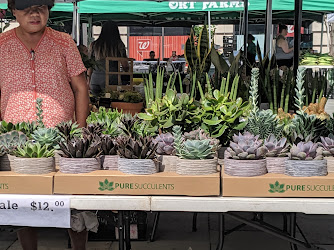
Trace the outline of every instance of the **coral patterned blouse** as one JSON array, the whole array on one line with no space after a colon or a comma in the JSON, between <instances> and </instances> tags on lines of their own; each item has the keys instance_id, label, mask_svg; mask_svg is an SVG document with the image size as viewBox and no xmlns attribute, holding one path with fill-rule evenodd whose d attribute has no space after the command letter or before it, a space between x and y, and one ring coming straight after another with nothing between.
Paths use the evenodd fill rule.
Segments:
<instances>
[{"instance_id":1,"label":"coral patterned blouse","mask_svg":"<svg viewBox=\"0 0 334 250\"><path fill-rule=\"evenodd\" d=\"M6 121L16 123L24 121L32 121L36 120L36 98L42 98L43 120L44 124L48 127L52 127L61 122L73 119L75 108L75 104L74 95L70 83L70 78L79 75L86 70L81 58L80 54L72 38L67 34L56 31L47 27L40 41L33 52L27 48L17 37L15 29L11 30L0 35L0 77L1 99L1 118Z\"/></svg>"}]
</instances>

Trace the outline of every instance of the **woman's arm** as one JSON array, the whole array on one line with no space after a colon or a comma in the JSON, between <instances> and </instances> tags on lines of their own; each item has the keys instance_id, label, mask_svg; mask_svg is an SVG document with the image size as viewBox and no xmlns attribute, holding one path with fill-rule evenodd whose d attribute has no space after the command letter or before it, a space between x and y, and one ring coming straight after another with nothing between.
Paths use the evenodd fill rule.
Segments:
<instances>
[{"instance_id":1,"label":"woman's arm","mask_svg":"<svg viewBox=\"0 0 334 250\"><path fill-rule=\"evenodd\" d=\"M288 54L289 53L293 51L294 49L293 47L291 48L290 49L286 40L280 39L278 42L278 46L281 47L284 52Z\"/></svg>"}]
</instances>

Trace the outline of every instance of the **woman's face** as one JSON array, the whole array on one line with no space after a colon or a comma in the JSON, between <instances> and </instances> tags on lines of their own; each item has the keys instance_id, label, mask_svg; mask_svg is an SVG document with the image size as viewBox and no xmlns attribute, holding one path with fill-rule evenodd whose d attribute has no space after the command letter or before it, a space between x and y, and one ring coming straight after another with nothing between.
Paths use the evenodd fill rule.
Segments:
<instances>
[{"instance_id":1,"label":"woman's face","mask_svg":"<svg viewBox=\"0 0 334 250\"><path fill-rule=\"evenodd\" d=\"M16 10L18 9L13 10L13 14L20 25L20 28L24 30L25 32L33 34L34 33L42 32L46 26L48 18L49 18L49 10L47 5L37 5L29 7L23 10Z\"/></svg>"},{"instance_id":2,"label":"woman's face","mask_svg":"<svg viewBox=\"0 0 334 250\"><path fill-rule=\"evenodd\" d=\"M285 36L284 37L288 34L287 29L283 29L281 33L281 35Z\"/></svg>"}]
</instances>

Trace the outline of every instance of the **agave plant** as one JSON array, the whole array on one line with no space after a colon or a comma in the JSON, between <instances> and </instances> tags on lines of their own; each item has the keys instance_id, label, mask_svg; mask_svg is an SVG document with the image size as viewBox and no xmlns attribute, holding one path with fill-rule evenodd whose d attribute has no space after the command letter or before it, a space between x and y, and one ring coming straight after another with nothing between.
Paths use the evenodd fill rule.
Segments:
<instances>
[{"instance_id":1,"label":"agave plant","mask_svg":"<svg viewBox=\"0 0 334 250\"><path fill-rule=\"evenodd\" d=\"M138 119L137 115L133 116L130 114L125 113L127 114L123 114L120 119L120 124L119 126L122 131L123 134L127 136L135 136L135 130L134 128L136 123Z\"/></svg>"},{"instance_id":2,"label":"agave plant","mask_svg":"<svg viewBox=\"0 0 334 250\"><path fill-rule=\"evenodd\" d=\"M58 148L58 144L60 140L61 137L59 135L57 130L53 128L38 128L38 129L34 131L31 135L31 138L35 141L42 145L42 146L47 145L48 148Z\"/></svg>"},{"instance_id":3,"label":"agave plant","mask_svg":"<svg viewBox=\"0 0 334 250\"><path fill-rule=\"evenodd\" d=\"M296 145L293 145L291 149L290 150L290 159L293 160L322 160L323 158L323 150L321 147L320 148L318 143L314 143L310 141L308 142L300 142Z\"/></svg>"},{"instance_id":4,"label":"agave plant","mask_svg":"<svg viewBox=\"0 0 334 250\"><path fill-rule=\"evenodd\" d=\"M156 137L153 140L153 142L158 144L157 153L157 154L162 155L171 155L173 154L175 149L174 146L174 138L172 134L170 133L166 133L164 134L160 134Z\"/></svg>"},{"instance_id":5,"label":"agave plant","mask_svg":"<svg viewBox=\"0 0 334 250\"><path fill-rule=\"evenodd\" d=\"M82 131L83 135L96 135L101 136L103 128L103 125L98 123L93 123L95 124L88 124L86 128L82 128Z\"/></svg>"},{"instance_id":6,"label":"agave plant","mask_svg":"<svg viewBox=\"0 0 334 250\"><path fill-rule=\"evenodd\" d=\"M101 153L101 139L98 135L90 134L83 134L83 136L81 137L74 137L71 139L60 141L59 145L62 152L59 154L63 157L70 158L91 158L98 157Z\"/></svg>"},{"instance_id":7,"label":"agave plant","mask_svg":"<svg viewBox=\"0 0 334 250\"><path fill-rule=\"evenodd\" d=\"M321 137L321 141L320 145L322 146L324 150L323 151L323 155L326 156L333 156L334 154L334 135L330 133L328 137Z\"/></svg>"},{"instance_id":8,"label":"agave plant","mask_svg":"<svg viewBox=\"0 0 334 250\"><path fill-rule=\"evenodd\" d=\"M77 137L80 136L82 134L82 130L77 123L73 123L72 121L67 121L69 122L62 122L56 126L56 129L58 129L60 136L67 139L71 139L75 137L76 135Z\"/></svg>"},{"instance_id":9,"label":"agave plant","mask_svg":"<svg viewBox=\"0 0 334 250\"><path fill-rule=\"evenodd\" d=\"M13 131L3 134L0 135L0 151L2 155L6 153L8 154L12 154L17 148L22 146L26 143L28 139L26 135L21 132L17 131Z\"/></svg>"},{"instance_id":10,"label":"agave plant","mask_svg":"<svg viewBox=\"0 0 334 250\"><path fill-rule=\"evenodd\" d=\"M121 157L131 159L155 159L156 157L156 152L158 145L158 144L152 141L154 140L150 137L142 137L134 138L130 136L121 136L116 139L118 149L117 150L118 153Z\"/></svg>"},{"instance_id":11,"label":"agave plant","mask_svg":"<svg viewBox=\"0 0 334 250\"><path fill-rule=\"evenodd\" d=\"M235 135L233 136L233 140L234 141L230 142L230 147L226 150L230 153L230 158L238 160L255 160L264 158L267 151L266 147L262 145L263 141L259 139L259 135L255 136L248 132L246 132L243 134L239 133L239 135Z\"/></svg>"},{"instance_id":12,"label":"agave plant","mask_svg":"<svg viewBox=\"0 0 334 250\"><path fill-rule=\"evenodd\" d=\"M105 155L116 155L117 153L117 146L114 140L111 136L107 135L102 135L101 138L101 144L102 154Z\"/></svg>"},{"instance_id":13,"label":"agave plant","mask_svg":"<svg viewBox=\"0 0 334 250\"><path fill-rule=\"evenodd\" d=\"M43 145L37 142L38 143L34 143L30 141L29 140L26 144L20 147L19 146L15 152L14 150L14 155L18 157L27 158L46 158L53 157L54 155L54 149L52 148L50 149L47 144Z\"/></svg>"},{"instance_id":14,"label":"agave plant","mask_svg":"<svg viewBox=\"0 0 334 250\"><path fill-rule=\"evenodd\" d=\"M266 147L267 151L266 156L269 157L283 157L287 156L288 147L286 138L281 138L279 141L274 135L270 135L264 142L264 146Z\"/></svg>"}]
</instances>

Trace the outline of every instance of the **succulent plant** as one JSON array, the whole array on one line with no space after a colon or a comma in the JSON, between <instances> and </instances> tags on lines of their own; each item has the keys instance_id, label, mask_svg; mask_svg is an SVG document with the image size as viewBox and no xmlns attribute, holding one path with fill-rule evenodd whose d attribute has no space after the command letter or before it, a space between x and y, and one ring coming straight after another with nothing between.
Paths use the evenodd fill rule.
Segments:
<instances>
[{"instance_id":1,"label":"succulent plant","mask_svg":"<svg viewBox=\"0 0 334 250\"><path fill-rule=\"evenodd\" d=\"M3 120L3 121L0 122L0 132L2 133L6 133L14 130L22 132L29 137L31 133L37 129L38 128L38 124L34 121L30 122L21 122L14 124L10 122L7 123L7 122Z\"/></svg>"},{"instance_id":2,"label":"succulent plant","mask_svg":"<svg viewBox=\"0 0 334 250\"><path fill-rule=\"evenodd\" d=\"M158 145L157 143L154 143L152 138L150 137L142 137L134 138L130 136L121 136L116 139L118 149L117 151L120 156L124 158L133 159L155 159L156 157L156 152Z\"/></svg>"},{"instance_id":3,"label":"succulent plant","mask_svg":"<svg viewBox=\"0 0 334 250\"><path fill-rule=\"evenodd\" d=\"M41 146L47 145L48 148L52 148L56 147L57 149L60 138L60 137L57 130L53 128L38 128L38 129L34 131L31 135L31 138L40 144L41 144Z\"/></svg>"},{"instance_id":4,"label":"succulent plant","mask_svg":"<svg viewBox=\"0 0 334 250\"><path fill-rule=\"evenodd\" d=\"M184 141L184 139L182 135L182 130L181 126L173 126L172 130L173 130L174 141L174 145L175 149L177 155L182 153L181 152L180 150L182 147L182 145Z\"/></svg>"},{"instance_id":5,"label":"succulent plant","mask_svg":"<svg viewBox=\"0 0 334 250\"><path fill-rule=\"evenodd\" d=\"M90 134L83 134L82 137L74 137L71 139L60 141L59 145L62 152L61 151L60 155L67 158L91 158L98 157L101 153L101 139L98 135Z\"/></svg>"},{"instance_id":6,"label":"succulent plant","mask_svg":"<svg viewBox=\"0 0 334 250\"><path fill-rule=\"evenodd\" d=\"M16 151L14 151L15 156L25 158L46 158L53 157L54 155L54 150L53 148L49 149L46 143L43 147L40 143L34 143L30 141L29 140L26 144L20 147L18 147Z\"/></svg>"},{"instance_id":7,"label":"succulent plant","mask_svg":"<svg viewBox=\"0 0 334 250\"><path fill-rule=\"evenodd\" d=\"M203 129L199 128L197 129L189 132L185 132L184 135L183 134L185 140L202 140L206 139L210 140L210 145L214 146L213 147L212 151L217 151L220 147L220 142L218 139L214 138L213 138L208 134L210 133L205 132Z\"/></svg>"},{"instance_id":8,"label":"succulent plant","mask_svg":"<svg viewBox=\"0 0 334 250\"><path fill-rule=\"evenodd\" d=\"M103 125L98 123L93 123L95 124L88 124L86 128L82 128L82 131L83 135L96 135L101 136L103 128Z\"/></svg>"},{"instance_id":9,"label":"succulent plant","mask_svg":"<svg viewBox=\"0 0 334 250\"><path fill-rule=\"evenodd\" d=\"M107 135L102 135L101 138L101 144L102 154L105 155L116 155L117 153L117 146L114 140L111 136Z\"/></svg>"},{"instance_id":10,"label":"succulent plant","mask_svg":"<svg viewBox=\"0 0 334 250\"><path fill-rule=\"evenodd\" d=\"M120 119L120 124L119 126L122 131L124 135L128 136L132 136L134 137L136 136L134 132L135 132L134 128L137 120L138 120L138 118L135 114L135 116L130 115L132 114L123 114Z\"/></svg>"},{"instance_id":11,"label":"succulent plant","mask_svg":"<svg viewBox=\"0 0 334 250\"><path fill-rule=\"evenodd\" d=\"M183 142L182 147L178 149L179 154L177 154L180 158L187 159L212 159L214 156L213 147L214 146L209 143L211 143L211 139L206 139L202 140L187 140Z\"/></svg>"},{"instance_id":12,"label":"succulent plant","mask_svg":"<svg viewBox=\"0 0 334 250\"><path fill-rule=\"evenodd\" d=\"M247 124L245 128L245 130L255 135L259 135L259 138L264 140L264 139L268 138L271 134L274 134L276 138L278 138L282 137L283 130L284 126L280 123L275 114L270 109L268 110L264 110L252 112L248 118Z\"/></svg>"},{"instance_id":13,"label":"succulent plant","mask_svg":"<svg viewBox=\"0 0 334 250\"><path fill-rule=\"evenodd\" d=\"M60 136L67 139L71 139L76 136L78 137L79 136L82 134L82 130L77 123L71 122L73 121L70 121L66 122L62 122L55 127L58 129Z\"/></svg>"},{"instance_id":14,"label":"succulent plant","mask_svg":"<svg viewBox=\"0 0 334 250\"><path fill-rule=\"evenodd\" d=\"M240 160L255 160L264 158L267 151L266 147L262 146L263 141L258 139L259 135L255 136L248 132L246 132L243 134L239 133L239 135L234 135L233 137L233 141L230 142L230 147L226 150L230 153L229 157L233 159Z\"/></svg>"},{"instance_id":15,"label":"succulent plant","mask_svg":"<svg viewBox=\"0 0 334 250\"><path fill-rule=\"evenodd\" d=\"M290 159L293 160L322 160L323 158L323 150L320 146L319 148L319 144L308 141L310 142L300 142L296 145L293 145L291 149L290 150Z\"/></svg>"},{"instance_id":16,"label":"succulent plant","mask_svg":"<svg viewBox=\"0 0 334 250\"><path fill-rule=\"evenodd\" d=\"M320 146L324 147L323 148L323 155L326 156L333 156L334 154L334 135L330 133L328 137L321 137L321 141Z\"/></svg>"},{"instance_id":17,"label":"succulent plant","mask_svg":"<svg viewBox=\"0 0 334 250\"><path fill-rule=\"evenodd\" d=\"M264 146L266 147L267 151L266 156L269 157L283 157L287 156L288 147L286 138L281 138L279 141L274 135L270 135L264 142Z\"/></svg>"},{"instance_id":18,"label":"succulent plant","mask_svg":"<svg viewBox=\"0 0 334 250\"><path fill-rule=\"evenodd\" d=\"M0 150L2 154L6 153L8 154L12 154L17 148L22 146L26 143L28 139L26 135L21 132L17 131L13 131L3 134L0 135L0 144L1 150Z\"/></svg>"},{"instance_id":19,"label":"succulent plant","mask_svg":"<svg viewBox=\"0 0 334 250\"><path fill-rule=\"evenodd\" d=\"M174 138L172 134L170 133L166 133L164 134L160 134L156 137L153 140L153 142L158 144L157 153L157 154L162 155L171 155L173 154L175 149L174 146Z\"/></svg>"}]
</instances>

